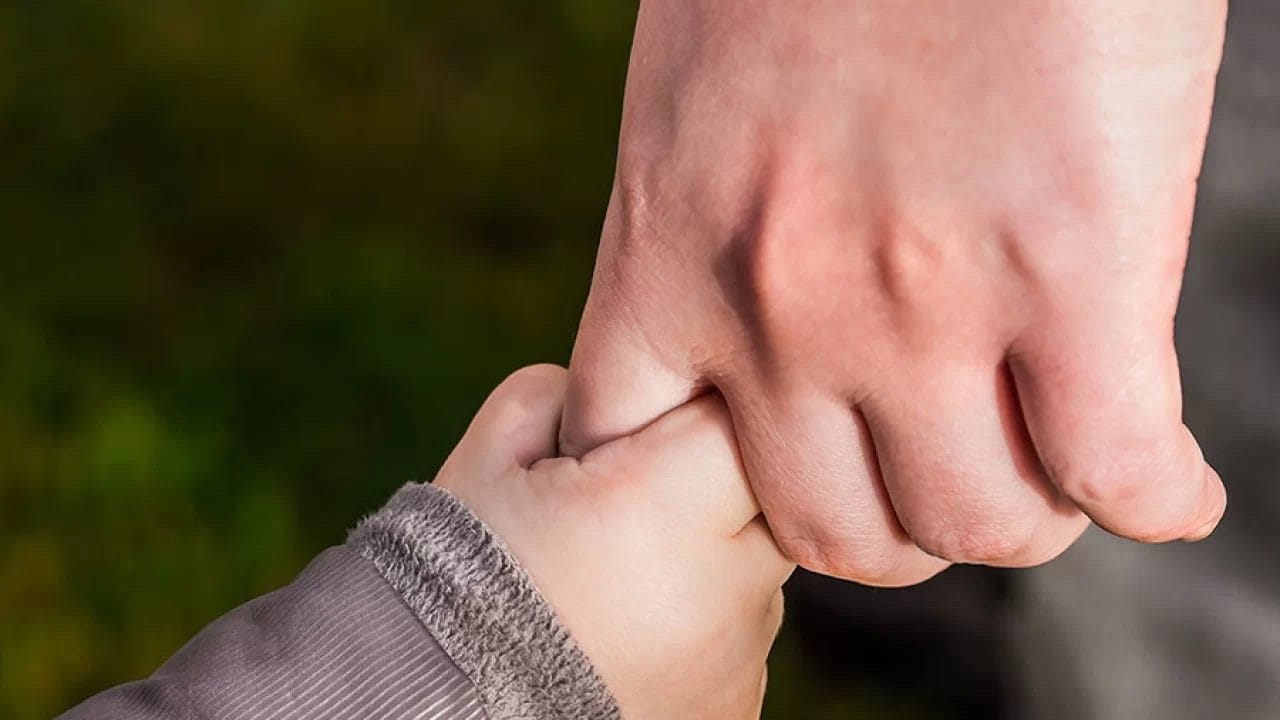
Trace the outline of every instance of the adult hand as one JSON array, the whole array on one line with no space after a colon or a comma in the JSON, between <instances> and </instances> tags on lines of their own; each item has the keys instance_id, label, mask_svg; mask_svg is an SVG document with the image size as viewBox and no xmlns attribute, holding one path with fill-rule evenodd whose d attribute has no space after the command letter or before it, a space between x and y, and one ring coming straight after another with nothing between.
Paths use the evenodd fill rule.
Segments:
<instances>
[{"instance_id":1,"label":"adult hand","mask_svg":"<svg viewBox=\"0 0 1280 720\"><path fill-rule=\"evenodd\" d=\"M645 425L710 385L726 397L749 476L778 541L793 558L812 569L883 586L918 582L954 561L1025 567L1057 556L1093 521L1116 534L1144 541L1200 538L1212 531L1225 507L1224 489L1183 423L1173 324L1225 22L1226 0L1075 0L1064 2L642 0L632 57L616 179L590 297L574 352L561 441L574 455Z\"/></svg>"}]
</instances>

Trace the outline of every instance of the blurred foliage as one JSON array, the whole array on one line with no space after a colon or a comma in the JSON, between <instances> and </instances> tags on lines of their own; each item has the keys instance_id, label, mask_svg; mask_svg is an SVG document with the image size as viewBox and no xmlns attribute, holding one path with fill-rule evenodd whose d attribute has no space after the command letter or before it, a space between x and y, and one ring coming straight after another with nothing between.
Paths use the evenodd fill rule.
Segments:
<instances>
[{"instance_id":1,"label":"blurred foliage","mask_svg":"<svg viewBox=\"0 0 1280 720\"><path fill-rule=\"evenodd\" d=\"M406 479L430 477L489 389L509 371L530 361L565 361L583 300L611 174L634 2L473 0L467 3L264 0L133 2L122 0L21 0L0 5L0 594L0 717L45 718L105 686L145 675L201 626L238 603L279 585ZM771 718L885 716L876 705L828 693L799 672L794 651L775 664Z\"/></svg>"}]
</instances>

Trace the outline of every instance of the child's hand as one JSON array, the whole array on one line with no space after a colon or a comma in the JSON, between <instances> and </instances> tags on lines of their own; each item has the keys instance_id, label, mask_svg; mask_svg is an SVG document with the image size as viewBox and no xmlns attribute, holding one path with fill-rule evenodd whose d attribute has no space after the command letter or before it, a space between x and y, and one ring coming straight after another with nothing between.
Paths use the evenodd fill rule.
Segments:
<instances>
[{"instance_id":1,"label":"child's hand","mask_svg":"<svg viewBox=\"0 0 1280 720\"><path fill-rule=\"evenodd\" d=\"M744 476L726 408L718 397L701 398L673 411L637 434L606 444L579 461L554 456L567 372L556 366L535 366L516 372L492 394L434 482L467 504L503 541L524 566L607 683L628 720L664 720L757 718L762 704L766 658L782 618L781 585L793 568L776 547Z\"/></svg>"}]
</instances>

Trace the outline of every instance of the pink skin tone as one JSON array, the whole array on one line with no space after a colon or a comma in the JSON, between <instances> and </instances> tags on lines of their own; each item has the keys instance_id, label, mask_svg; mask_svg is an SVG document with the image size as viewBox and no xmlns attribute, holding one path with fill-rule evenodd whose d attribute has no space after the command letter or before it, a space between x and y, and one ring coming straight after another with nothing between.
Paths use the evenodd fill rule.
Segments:
<instances>
[{"instance_id":1,"label":"pink skin tone","mask_svg":"<svg viewBox=\"0 0 1280 720\"><path fill-rule=\"evenodd\" d=\"M903 585L925 580L954 561L1026 567L1050 560L1071 545L1092 521L1117 535L1149 542L1203 538L1225 511L1225 490L1183 422L1173 324L1225 25L1226 0L894 1L642 0L628 82L616 179L592 288L571 365L561 444L573 456L640 429L711 387L725 396L750 481L782 550L808 568L872 584Z\"/></svg>"},{"instance_id":2,"label":"pink skin tone","mask_svg":"<svg viewBox=\"0 0 1280 720\"><path fill-rule=\"evenodd\" d=\"M563 367L537 366L519 370L494 391L434 481L462 501L504 541L554 608L605 681L628 720L725 720L759 718L763 699L766 658L782 619L782 584L794 568L773 541L746 480L723 401L713 395L682 406L633 435L608 442L579 460L557 457L557 434L568 378Z\"/></svg>"}]
</instances>

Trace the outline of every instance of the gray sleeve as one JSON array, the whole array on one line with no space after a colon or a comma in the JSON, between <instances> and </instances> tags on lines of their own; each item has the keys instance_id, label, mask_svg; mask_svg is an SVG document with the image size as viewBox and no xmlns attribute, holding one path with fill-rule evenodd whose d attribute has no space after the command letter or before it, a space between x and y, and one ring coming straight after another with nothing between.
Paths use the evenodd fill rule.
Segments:
<instances>
[{"instance_id":1,"label":"gray sleeve","mask_svg":"<svg viewBox=\"0 0 1280 720\"><path fill-rule=\"evenodd\" d=\"M614 698L525 572L493 533L447 492L430 485L406 484L379 513L369 518L350 536L348 544L371 562L404 599L446 652L477 688L491 720L571 719L576 720L614 720L621 717Z\"/></svg>"},{"instance_id":2,"label":"gray sleeve","mask_svg":"<svg viewBox=\"0 0 1280 720\"><path fill-rule=\"evenodd\" d=\"M291 584L241 606L207 626L148 678L105 691L65 714L66 720L133 719L195 720L209 718L418 718L445 720L481 720L486 717L472 683L456 667L367 560L348 547L336 547L321 553Z\"/></svg>"},{"instance_id":3,"label":"gray sleeve","mask_svg":"<svg viewBox=\"0 0 1280 720\"><path fill-rule=\"evenodd\" d=\"M291 584L237 608L204 629L147 679L106 690L63 715L64 720L198 720L228 718L291 720L317 718L457 720L537 720L563 718L612 720L619 716L612 697L528 578L492 534L469 512L444 492L422 485L409 485L353 533L347 545L322 552Z\"/></svg>"}]
</instances>

